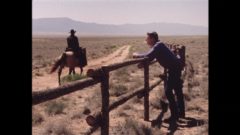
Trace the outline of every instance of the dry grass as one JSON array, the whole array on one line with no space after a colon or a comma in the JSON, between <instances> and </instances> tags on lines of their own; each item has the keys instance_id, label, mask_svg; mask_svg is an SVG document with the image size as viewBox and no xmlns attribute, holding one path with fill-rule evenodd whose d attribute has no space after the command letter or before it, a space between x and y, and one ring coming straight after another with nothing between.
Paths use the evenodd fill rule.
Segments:
<instances>
[{"instance_id":1,"label":"dry grass","mask_svg":"<svg viewBox=\"0 0 240 135\"><path fill-rule=\"evenodd\" d=\"M32 117L32 124L33 126L41 124L44 120L44 118L42 114L38 112L34 111L33 110Z\"/></svg>"},{"instance_id":2,"label":"dry grass","mask_svg":"<svg viewBox=\"0 0 240 135\"><path fill-rule=\"evenodd\" d=\"M61 80L61 84L64 84L78 80L80 80L86 78L87 76L82 74L82 75L76 73L76 74L67 75L62 77L61 78L60 82Z\"/></svg>"},{"instance_id":3,"label":"dry grass","mask_svg":"<svg viewBox=\"0 0 240 135\"><path fill-rule=\"evenodd\" d=\"M128 88L124 85L122 84L116 84L112 86L112 88L111 86L109 90L110 96L117 96L115 97L121 96L121 95L126 93Z\"/></svg>"},{"instance_id":4,"label":"dry grass","mask_svg":"<svg viewBox=\"0 0 240 135\"><path fill-rule=\"evenodd\" d=\"M67 106L67 104L62 102L62 101L57 100L59 101L54 100L53 101L47 102L46 105L46 109L45 110L48 115L54 115L63 113L64 110Z\"/></svg>"},{"instance_id":5,"label":"dry grass","mask_svg":"<svg viewBox=\"0 0 240 135\"><path fill-rule=\"evenodd\" d=\"M53 123L52 122L47 124L46 125L42 130L42 133L40 134L45 135L74 135L74 134L70 129L68 125L69 121L68 123L67 120L60 120L58 121L57 121Z\"/></svg>"},{"instance_id":6,"label":"dry grass","mask_svg":"<svg viewBox=\"0 0 240 135\"><path fill-rule=\"evenodd\" d=\"M195 99L202 99L204 101L208 101L208 38L204 36L177 36L175 37L160 37L164 42L184 45L186 46L187 60L191 62L194 72L188 69L184 78L184 89L186 104L186 111L188 116L193 117L197 115L207 121L208 111L205 107L201 107L207 103L195 102ZM128 58L132 58L131 54L134 52L144 52L150 48L144 43L144 37L89 37L84 37L80 39L80 45L87 48L87 54L88 60L94 59L111 53L112 52L123 45L127 45L128 44L132 46ZM136 107L143 107L143 99L139 99L135 97L131 99L131 100L115 110L118 116L116 118L129 119L122 123L120 121L118 126L112 127L110 124L110 129L113 129L115 134L144 134L148 133L156 135L163 134L162 129L160 130L146 126L133 118L142 119L143 115L143 109L136 109ZM64 51L66 44L65 38L60 38L56 37L52 38L43 38L33 37L33 76L42 75L49 67L54 59ZM110 93L113 98L127 92L143 86L143 70L136 67L136 65L122 68L110 73ZM101 104L101 94L100 85L94 87L95 90L93 94L87 96L79 95L73 100L83 100L83 107L74 113L66 113L73 122L84 118L84 113L89 114L88 110L100 110ZM64 129L61 131L59 127L60 121L56 121L53 125L46 126L44 129L46 134L60 132L64 133L69 131L70 132L65 134L71 134L71 128ZM156 79L158 74L162 73L162 67L157 63L149 67L150 80ZM42 128L43 123L48 121L51 116L47 115L43 116L39 115L38 117L33 116L36 121L36 127ZM160 109L159 102L160 95L154 96L156 97L150 99L150 106L158 111ZM68 107L72 106L76 106L79 104L74 104L71 98L68 98L59 100ZM208 130L208 124L201 126L196 134L207 134ZM60 109L56 112L64 112L66 106ZM156 110L150 112L150 117L155 115ZM194 128L187 128L183 130L187 134L189 129L190 130ZM117 120L114 116L109 119L116 122ZM38 108L44 108L47 106L39 105ZM40 121L41 117L43 118L43 122L37 122ZM44 111L39 113L41 114L44 112L45 109L41 109ZM60 117L62 115L56 115ZM80 128L76 130L82 130ZM69 124L70 128L71 124ZM53 112L55 111L48 111ZM53 114L55 113L48 113Z\"/></svg>"}]
</instances>

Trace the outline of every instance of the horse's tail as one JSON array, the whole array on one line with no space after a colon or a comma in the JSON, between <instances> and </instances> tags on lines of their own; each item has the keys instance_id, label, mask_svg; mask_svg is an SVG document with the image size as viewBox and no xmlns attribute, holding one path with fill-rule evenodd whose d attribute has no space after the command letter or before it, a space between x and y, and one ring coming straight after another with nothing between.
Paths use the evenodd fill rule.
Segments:
<instances>
[{"instance_id":1,"label":"horse's tail","mask_svg":"<svg viewBox=\"0 0 240 135\"><path fill-rule=\"evenodd\" d=\"M63 63L66 56L66 55L67 54L63 53L60 58L58 58L51 69L50 74L56 71L58 67L62 64L62 61Z\"/></svg>"}]
</instances>

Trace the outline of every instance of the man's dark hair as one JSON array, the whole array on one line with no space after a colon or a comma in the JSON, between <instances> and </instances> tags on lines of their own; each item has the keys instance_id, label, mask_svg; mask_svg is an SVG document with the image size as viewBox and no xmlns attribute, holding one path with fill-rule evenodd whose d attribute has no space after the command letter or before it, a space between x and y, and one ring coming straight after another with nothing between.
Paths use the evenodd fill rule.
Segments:
<instances>
[{"instance_id":1,"label":"man's dark hair","mask_svg":"<svg viewBox=\"0 0 240 135\"><path fill-rule=\"evenodd\" d=\"M157 32L148 32L147 35L152 38L156 40L154 41L159 41L158 35Z\"/></svg>"}]
</instances>

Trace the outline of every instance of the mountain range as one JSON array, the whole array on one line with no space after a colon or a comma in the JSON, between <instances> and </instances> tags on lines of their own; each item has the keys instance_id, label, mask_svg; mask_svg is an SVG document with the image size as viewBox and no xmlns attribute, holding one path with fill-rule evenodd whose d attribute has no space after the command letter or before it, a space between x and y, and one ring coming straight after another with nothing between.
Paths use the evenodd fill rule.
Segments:
<instances>
[{"instance_id":1,"label":"mountain range","mask_svg":"<svg viewBox=\"0 0 240 135\"><path fill-rule=\"evenodd\" d=\"M42 33L59 33L63 34L66 33L67 35L71 28L76 30L78 34L83 35L145 35L147 31L148 32L155 31L159 33L159 35L208 35L208 27L191 25L187 24L173 23L157 23L135 24L122 24L120 25L106 24L90 23L78 21L68 18L41 18L37 19L32 19L32 30L33 34Z\"/></svg>"}]
</instances>

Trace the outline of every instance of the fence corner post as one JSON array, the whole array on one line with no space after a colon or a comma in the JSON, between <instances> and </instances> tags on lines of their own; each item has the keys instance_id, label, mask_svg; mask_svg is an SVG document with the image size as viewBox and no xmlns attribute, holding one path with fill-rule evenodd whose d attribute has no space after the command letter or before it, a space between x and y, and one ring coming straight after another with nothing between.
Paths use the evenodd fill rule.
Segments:
<instances>
[{"instance_id":1,"label":"fence corner post","mask_svg":"<svg viewBox=\"0 0 240 135\"><path fill-rule=\"evenodd\" d=\"M101 130L101 135L109 135L109 71L107 71L105 67L102 67L102 72L101 85L102 101L102 107L101 111L102 113Z\"/></svg>"},{"instance_id":2,"label":"fence corner post","mask_svg":"<svg viewBox=\"0 0 240 135\"><path fill-rule=\"evenodd\" d=\"M147 121L149 120L149 65L148 60L145 60L144 63L144 87L145 91L144 100L144 120Z\"/></svg>"}]
</instances>

